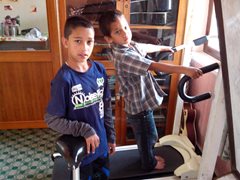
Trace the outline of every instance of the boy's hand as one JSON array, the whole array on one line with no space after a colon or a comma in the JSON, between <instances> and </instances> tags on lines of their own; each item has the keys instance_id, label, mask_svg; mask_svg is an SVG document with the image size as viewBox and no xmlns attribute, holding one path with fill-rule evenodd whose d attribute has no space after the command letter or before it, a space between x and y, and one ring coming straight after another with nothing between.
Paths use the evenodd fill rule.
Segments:
<instances>
[{"instance_id":1,"label":"boy's hand","mask_svg":"<svg viewBox=\"0 0 240 180\"><path fill-rule=\"evenodd\" d=\"M99 146L100 142L99 137L98 138L97 134L95 134L91 136L87 138L86 137L87 151L88 155L90 152L92 153L95 153L95 149Z\"/></svg>"},{"instance_id":2,"label":"boy's hand","mask_svg":"<svg viewBox=\"0 0 240 180\"><path fill-rule=\"evenodd\" d=\"M109 151L109 155L111 155L115 153L116 144L114 143L115 144L109 143L108 142Z\"/></svg>"},{"instance_id":3,"label":"boy's hand","mask_svg":"<svg viewBox=\"0 0 240 180\"><path fill-rule=\"evenodd\" d=\"M194 79L199 77L204 73L201 71L202 70L194 67L188 67L186 73L185 74L190 77Z\"/></svg>"},{"instance_id":4,"label":"boy's hand","mask_svg":"<svg viewBox=\"0 0 240 180\"><path fill-rule=\"evenodd\" d=\"M164 51L168 51L174 53L174 51L171 46L161 46L160 50L161 52Z\"/></svg>"}]
</instances>

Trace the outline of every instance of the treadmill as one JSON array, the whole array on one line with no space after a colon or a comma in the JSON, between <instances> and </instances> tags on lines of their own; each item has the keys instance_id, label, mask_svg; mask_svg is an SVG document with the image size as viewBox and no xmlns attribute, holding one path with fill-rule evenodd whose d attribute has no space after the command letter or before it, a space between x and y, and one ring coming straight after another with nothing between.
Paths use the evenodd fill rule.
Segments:
<instances>
[{"instance_id":1,"label":"treadmill","mask_svg":"<svg viewBox=\"0 0 240 180\"><path fill-rule=\"evenodd\" d=\"M181 177L181 179L196 179L197 177L201 159L201 157L195 153L195 149L188 137L182 134L177 135L171 134L173 135L167 135L159 139L159 142L155 145L154 150L155 155L159 155L165 159L165 167L161 170L154 170L147 172L142 170L140 166L141 165L137 145L121 146L116 148L116 153L110 157L110 180L131 179L148 179L164 177L175 176ZM53 173L52 180L80 180L80 173L79 168L82 160L86 154L86 145L84 137L74 137L70 135L61 135L56 142L56 148L59 153L54 153L52 157L54 162ZM188 96L184 91L185 83L192 78L185 76L180 81L178 87L179 95L184 101L194 103L207 99L211 97L211 93L206 93L196 96ZM201 68L204 74L219 68L218 62Z\"/></svg>"}]
</instances>

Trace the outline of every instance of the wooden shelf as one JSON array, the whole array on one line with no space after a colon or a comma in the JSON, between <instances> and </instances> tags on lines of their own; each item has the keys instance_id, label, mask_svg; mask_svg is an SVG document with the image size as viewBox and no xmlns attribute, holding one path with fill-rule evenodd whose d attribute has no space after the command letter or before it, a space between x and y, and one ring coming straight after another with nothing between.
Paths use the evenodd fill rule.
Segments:
<instances>
[{"instance_id":1,"label":"wooden shelf","mask_svg":"<svg viewBox=\"0 0 240 180\"><path fill-rule=\"evenodd\" d=\"M164 25L165 26L153 25L148 25L140 24L136 24L134 25L130 25L130 28L133 29L154 29L169 30L173 30L176 28L174 26L170 26Z\"/></svg>"}]
</instances>

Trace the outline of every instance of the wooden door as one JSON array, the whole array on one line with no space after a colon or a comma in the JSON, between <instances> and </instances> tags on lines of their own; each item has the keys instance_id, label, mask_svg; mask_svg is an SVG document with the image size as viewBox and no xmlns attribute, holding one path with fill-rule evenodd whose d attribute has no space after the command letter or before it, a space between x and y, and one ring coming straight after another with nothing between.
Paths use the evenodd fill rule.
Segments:
<instances>
[{"instance_id":1,"label":"wooden door","mask_svg":"<svg viewBox=\"0 0 240 180\"><path fill-rule=\"evenodd\" d=\"M15 43L19 45L20 50L0 50L0 117L0 129L34 128L42 128L46 127L43 118L46 107L49 99L50 91L50 82L57 71L61 64L61 57L60 53L57 11L57 5L55 0L46 0L46 6L48 29L48 38L46 41L38 43L45 43L46 49L40 50L32 48L28 48L25 50L21 49L22 45L21 41ZM28 13L29 8L33 8L32 16L37 16L41 8L40 6L32 7L28 4L25 5L26 9L23 9L24 13ZM0 39L0 47L7 43L11 43ZM12 6L17 6L20 1L10 2L8 3L16 3ZM38 44L37 41L29 44ZM16 48L15 44L12 48ZM7 45L8 48L11 45Z\"/></svg>"}]
</instances>

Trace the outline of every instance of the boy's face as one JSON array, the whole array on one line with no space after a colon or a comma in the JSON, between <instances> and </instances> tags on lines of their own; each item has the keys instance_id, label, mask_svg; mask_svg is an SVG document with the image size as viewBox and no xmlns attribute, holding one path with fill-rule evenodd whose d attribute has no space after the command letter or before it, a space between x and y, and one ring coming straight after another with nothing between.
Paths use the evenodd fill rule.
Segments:
<instances>
[{"instance_id":1,"label":"boy's face","mask_svg":"<svg viewBox=\"0 0 240 180\"><path fill-rule=\"evenodd\" d=\"M5 23L10 24L12 23L11 18L6 18L5 21Z\"/></svg>"},{"instance_id":2,"label":"boy's face","mask_svg":"<svg viewBox=\"0 0 240 180\"><path fill-rule=\"evenodd\" d=\"M63 42L64 47L68 49L68 61L71 61L76 63L81 62L86 62L87 60L90 56L92 52L94 45L94 31L92 28L78 27L74 29L73 29L71 34L70 34L68 39L65 38L64 37L62 42Z\"/></svg>"},{"instance_id":3,"label":"boy's face","mask_svg":"<svg viewBox=\"0 0 240 180\"><path fill-rule=\"evenodd\" d=\"M128 46L130 44L132 37L132 33L129 26L127 21L126 20L124 16L121 16L117 18L115 22L113 22L110 26L111 33L111 37L105 37L105 38L109 43L113 43L111 42L121 45Z\"/></svg>"},{"instance_id":4,"label":"boy's face","mask_svg":"<svg viewBox=\"0 0 240 180\"><path fill-rule=\"evenodd\" d=\"M16 22L16 20L12 20L13 25L14 25L18 24Z\"/></svg>"}]
</instances>

